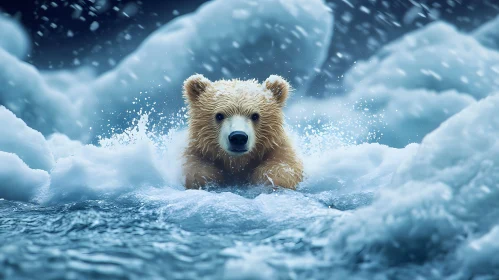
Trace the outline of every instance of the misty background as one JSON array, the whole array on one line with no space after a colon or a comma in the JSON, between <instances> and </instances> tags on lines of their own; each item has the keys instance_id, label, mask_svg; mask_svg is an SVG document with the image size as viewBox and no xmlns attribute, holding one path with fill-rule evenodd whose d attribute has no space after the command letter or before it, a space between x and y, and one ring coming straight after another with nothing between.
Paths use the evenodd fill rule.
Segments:
<instances>
[{"instance_id":1,"label":"misty background","mask_svg":"<svg viewBox=\"0 0 499 280\"><path fill-rule=\"evenodd\" d=\"M163 1L147 0L137 1L115 0L73 0L37 1L22 0L20 1L2 1L0 9L19 20L26 29L32 39L32 49L26 61L41 70L56 69L69 69L84 66L90 67L100 74L112 68L140 45L146 37L161 26L179 16L193 12L207 0L169 0ZM499 3L492 0L442 0L426 1L404 0L326 0L327 5L332 8L335 17L333 38L330 47L328 58L311 89L316 90L316 96L331 95L344 93L341 83L342 75L357 61L367 59L383 46L404 34L417 29L437 20L442 20L456 26L460 31L468 32L494 18L499 11Z\"/></svg>"}]
</instances>

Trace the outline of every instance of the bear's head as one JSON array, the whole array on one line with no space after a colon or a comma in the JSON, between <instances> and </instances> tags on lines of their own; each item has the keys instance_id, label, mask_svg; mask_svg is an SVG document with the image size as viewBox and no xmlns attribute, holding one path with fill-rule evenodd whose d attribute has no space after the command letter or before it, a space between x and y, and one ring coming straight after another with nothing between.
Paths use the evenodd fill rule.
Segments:
<instances>
[{"instance_id":1,"label":"bear's head","mask_svg":"<svg viewBox=\"0 0 499 280\"><path fill-rule=\"evenodd\" d=\"M220 159L234 159L262 157L270 150L287 140L283 126L283 107L290 91L290 86L282 77L273 75L261 84L254 80L223 80L212 82L201 75L193 75L185 81L183 94L189 109L189 130L190 138L189 149L194 150L203 156L213 160Z\"/></svg>"}]
</instances>

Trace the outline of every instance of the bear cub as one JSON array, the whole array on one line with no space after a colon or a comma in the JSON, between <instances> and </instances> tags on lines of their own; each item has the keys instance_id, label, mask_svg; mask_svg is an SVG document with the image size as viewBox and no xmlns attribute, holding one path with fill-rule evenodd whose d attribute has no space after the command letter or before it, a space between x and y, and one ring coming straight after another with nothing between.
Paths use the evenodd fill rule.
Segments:
<instances>
[{"instance_id":1,"label":"bear cub","mask_svg":"<svg viewBox=\"0 0 499 280\"><path fill-rule=\"evenodd\" d=\"M183 94L188 106L189 118L189 142L184 154L183 172L185 176L185 188L190 189L197 189L209 184L222 185L262 184L294 189L303 178L303 167L294 150L284 130L283 107L290 91L290 84L280 76L272 75L262 85L255 80L221 80L213 82L198 74L190 77L185 81Z\"/></svg>"}]
</instances>

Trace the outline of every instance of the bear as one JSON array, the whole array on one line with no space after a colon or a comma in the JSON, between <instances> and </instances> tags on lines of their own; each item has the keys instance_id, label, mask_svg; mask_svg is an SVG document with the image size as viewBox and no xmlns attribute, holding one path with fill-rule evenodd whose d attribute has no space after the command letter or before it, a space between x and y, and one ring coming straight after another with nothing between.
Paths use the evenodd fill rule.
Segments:
<instances>
[{"instance_id":1,"label":"bear","mask_svg":"<svg viewBox=\"0 0 499 280\"><path fill-rule=\"evenodd\" d=\"M284 129L284 120L283 109L291 89L289 83L283 78L273 74L262 83L255 80L220 80L213 82L201 75L197 74L188 78L184 83L183 94L187 107L189 117L188 126L188 144L184 152L183 174L185 178L185 189L200 189L207 185L265 185L296 190L297 185L304 179L302 161L298 158Z\"/></svg>"}]
</instances>

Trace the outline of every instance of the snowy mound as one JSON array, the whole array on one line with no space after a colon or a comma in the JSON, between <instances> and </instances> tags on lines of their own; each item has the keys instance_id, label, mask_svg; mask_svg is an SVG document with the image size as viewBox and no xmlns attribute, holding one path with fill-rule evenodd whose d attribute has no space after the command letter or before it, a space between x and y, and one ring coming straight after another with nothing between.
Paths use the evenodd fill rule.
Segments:
<instances>
[{"instance_id":1,"label":"snowy mound","mask_svg":"<svg viewBox=\"0 0 499 280\"><path fill-rule=\"evenodd\" d=\"M497 184L499 177L499 164L496 160L499 156L499 117L497 113L499 109L499 95L494 95L464 110L441 125L439 129L425 137L416 155L400 167L393 183L398 185L404 182L416 183L422 186L429 186L435 184L445 184L449 189L453 213L460 218L473 223L477 226L476 231L490 230L490 222L497 220L499 213L496 209L499 192Z\"/></svg>"},{"instance_id":2,"label":"snowy mound","mask_svg":"<svg viewBox=\"0 0 499 280\"><path fill-rule=\"evenodd\" d=\"M391 187L380 191L379 196L373 204L333 223L336 232L330 235L331 258L352 259L359 265L408 266L414 263L424 263L428 266L435 267L435 271L429 271L423 266L412 272L416 275L437 276L445 278L450 273L456 273L457 280L476 273L493 273L497 260L488 258L498 253L497 243L493 239L497 234L496 222L499 217L497 182L499 178L499 166L496 159L499 155L499 118L497 114L499 107L499 96L493 96L469 107L447 121L438 129L424 139L416 154L403 164L396 174ZM344 252L338 255L338 251Z\"/></svg>"},{"instance_id":3,"label":"snowy mound","mask_svg":"<svg viewBox=\"0 0 499 280\"><path fill-rule=\"evenodd\" d=\"M48 186L50 180L50 176L46 171L29 168L17 155L11 153L7 153L0 150L0 198L11 200L30 201L36 195L43 191L44 188Z\"/></svg>"},{"instance_id":4,"label":"snowy mound","mask_svg":"<svg viewBox=\"0 0 499 280\"><path fill-rule=\"evenodd\" d=\"M68 95L72 96L74 98L78 97L79 92L73 89L80 87L85 87L91 83L95 80L96 76L94 72L91 68L87 67L81 67L71 71L65 70L61 70L43 71L40 73L47 86L55 90L61 91Z\"/></svg>"},{"instance_id":5,"label":"snowy mound","mask_svg":"<svg viewBox=\"0 0 499 280\"><path fill-rule=\"evenodd\" d=\"M490 48L492 49L499 50L499 16L498 16L493 20L492 20L476 29L472 34L476 39L477 40L485 46Z\"/></svg>"},{"instance_id":6,"label":"snowy mound","mask_svg":"<svg viewBox=\"0 0 499 280\"><path fill-rule=\"evenodd\" d=\"M370 144L350 145L347 146L331 148L326 150L319 149L304 151L303 160L307 179L300 186L300 191L311 193L319 193L333 190L339 193L347 193L373 191L384 188L386 186L390 185L393 174L401 163L416 152L418 145L412 144L402 149L397 149L374 143ZM309 140L306 137L303 142Z\"/></svg>"},{"instance_id":7,"label":"snowy mound","mask_svg":"<svg viewBox=\"0 0 499 280\"><path fill-rule=\"evenodd\" d=\"M367 62L359 63L346 74L345 83L350 88L360 87L365 88L378 84L394 89L398 88L415 89L422 88L439 92L450 90L468 94L478 99L485 97L499 89L499 82L496 78L499 72L499 53L484 47L473 37L459 32L452 26L441 22L437 22L407 35L393 43L386 46Z\"/></svg>"},{"instance_id":8,"label":"snowy mound","mask_svg":"<svg viewBox=\"0 0 499 280\"><path fill-rule=\"evenodd\" d=\"M29 201L44 190L49 185L50 177L47 171L51 170L55 162L48 144L42 134L28 127L25 123L4 107L0 105L0 120L2 124L0 127L0 198L14 200Z\"/></svg>"},{"instance_id":9,"label":"snowy mound","mask_svg":"<svg viewBox=\"0 0 499 280\"><path fill-rule=\"evenodd\" d=\"M436 92L424 89L407 89L401 88L391 89L381 85L376 85L369 88L357 87L345 97L305 101L293 104L286 110L289 116L298 116L313 113L309 118L324 119L332 123L345 133L356 135L357 142L369 142L373 141L393 147L402 148L410 143L419 143L426 134L434 130L444 121L464 108L475 102L474 98L466 94L461 94L453 90L441 92Z\"/></svg>"},{"instance_id":10,"label":"snowy mound","mask_svg":"<svg viewBox=\"0 0 499 280\"><path fill-rule=\"evenodd\" d=\"M54 164L54 159L50 151L48 144L42 134L28 127L23 121L19 119L11 112L4 107L0 105L0 119L2 124L0 127L0 151L17 154L30 168L49 171Z\"/></svg>"},{"instance_id":11,"label":"snowy mound","mask_svg":"<svg viewBox=\"0 0 499 280\"><path fill-rule=\"evenodd\" d=\"M352 90L344 96L325 99L315 99L292 104L287 112L292 121L297 116L331 122L345 132L346 127L351 130L357 141L374 141L394 147L402 148L410 143L419 142L429 133L450 117L480 99L499 91L499 52L484 47L472 36L458 32L448 24L437 22L420 29L384 47L374 56L367 61L358 63L346 74L344 82L346 87ZM492 22L485 25L482 30L488 30L491 35L495 29L491 28Z\"/></svg>"},{"instance_id":12,"label":"snowy mound","mask_svg":"<svg viewBox=\"0 0 499 280\"><path fill-rule=\"evenodd\" d=\"M71 137L76 138L88 131L83 128L87 121L88 116L82 114L82 104L84 100L90 98L88 91L87 86L81 84L77 84L68 88L63 92L54 87L49 86L41 74L31 65L20 61L0 48L0 103L9 109L24 121L29 126L41 132L46 135L56 132L63 132Z\"/></svg>"},{"instance_id":13,"label":"snowy mound","mask_svg":"<svg viewBox=\"0 0 499 280\"><path fill-rule=\"evenodd\" d=\"M30 41L27 34L21 26L15 20L4 14L0 11L0 48L3 49L19 59L23 59L27 55L30 48Z\"/></svg>"}]
</instances>

